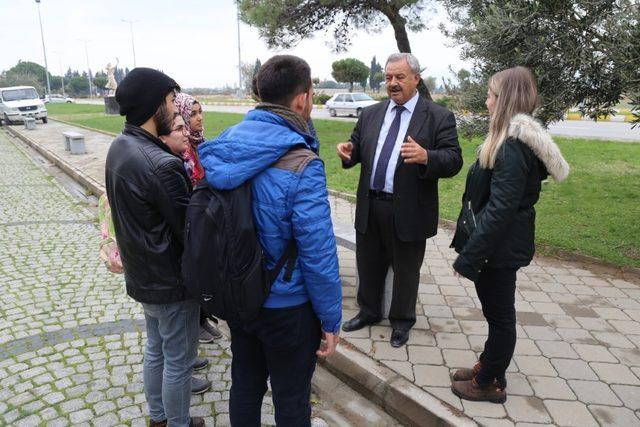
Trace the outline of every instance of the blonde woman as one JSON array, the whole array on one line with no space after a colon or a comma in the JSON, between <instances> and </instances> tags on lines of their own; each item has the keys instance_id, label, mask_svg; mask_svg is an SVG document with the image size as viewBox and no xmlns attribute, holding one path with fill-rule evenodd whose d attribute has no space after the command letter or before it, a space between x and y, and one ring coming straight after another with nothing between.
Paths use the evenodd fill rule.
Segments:
<instances>
[{"instance_id":1,"label":"blonde woman","mask_svg":"<svg viewBox=\"0 0 640 427\"><path fill-rule=\"evenodd\" d=\"M570 169L559 149L543 126L531 116L538 103L536 82L530 70L524 67L515 67L496 73L489 81L486 104L490 115L489 133L478 151L478 157L468 173L462 207L452 245L459 254L453 265L455 272L474 282L489 329L483 352L473 368L459 370L453 375L452 391L462 399L503 403L507 398L505 373L513 355L516 342L515 288L517 270L529 264L534 254L535 205L539 198L542 182L549 174L557 181L565 180Z\"/></svg>"}]
</instances>

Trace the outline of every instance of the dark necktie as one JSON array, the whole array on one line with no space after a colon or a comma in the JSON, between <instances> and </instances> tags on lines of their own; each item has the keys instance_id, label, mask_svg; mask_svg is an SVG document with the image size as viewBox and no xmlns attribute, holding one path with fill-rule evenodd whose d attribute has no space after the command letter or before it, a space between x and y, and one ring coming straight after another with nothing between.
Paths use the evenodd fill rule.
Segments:
<instances>
[{"instance_id":1,"label":"dark necktie","mask_svg":"<svg viewBox=\"0 0 640 427\"><path fill-rule=\"evenodd\" d=\"M396 115L389 129L379 156L374 175L372 189L378 191L383 191L385 184L385 179L388 166L391 155L399 132L401 118L402 112L406 109L402 106L398 105L392 108L396 111Z\"/></svg>"}]
</instances>

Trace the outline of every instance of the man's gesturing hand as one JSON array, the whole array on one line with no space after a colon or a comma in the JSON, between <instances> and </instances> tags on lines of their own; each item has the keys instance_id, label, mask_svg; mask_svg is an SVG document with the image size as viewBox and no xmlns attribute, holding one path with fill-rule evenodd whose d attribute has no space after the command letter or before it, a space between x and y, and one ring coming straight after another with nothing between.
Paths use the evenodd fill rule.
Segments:
<instances>
[{"instance_id":1,"label":"man's gesturing hand","mask_svg":"<svg viewBox=\"0 0 640 427\"><path fill-rule=\"evenodd\" d=\"M331 355L335 352L337 346L340 340L339 334L338 332L334 334L322 331L322 340L319 348L316 353L318 357L327 357Z\"/></svg>"},{"instance_id":2,"label":"man's gesturing hand","mask_svg":"<svg viewBox=\"0 0 640 427\"><path fill-rule=\"evenodd\" d=\"M427 164L428 156L427 150L425 149L415 142L411 136L408 136L408 141L402 144L400 152L403 159L405 163Z\"/></svg>"},{"instance_id":3,"label":"man's gesturing hand","mask_svg":"<svg viewBox=\"0 0 640 427\"><path fill-rule=\"evenodd\" d=\"M343 161L347 162L351 160L351 156L353 148L353 144L350 142L347 142L343 143L339 143L337 146L337 152L339 156Z\"/></svg>"}]
</instances>

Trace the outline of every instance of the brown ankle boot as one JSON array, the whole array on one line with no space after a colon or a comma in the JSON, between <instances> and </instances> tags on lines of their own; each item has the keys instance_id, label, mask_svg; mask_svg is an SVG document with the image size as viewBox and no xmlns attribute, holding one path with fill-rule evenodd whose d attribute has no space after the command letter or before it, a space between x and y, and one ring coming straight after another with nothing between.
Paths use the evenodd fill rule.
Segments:
<instances>
[{"instance_id":1,"label":"brown ankle boot","mask_svg":"<svg viewBox=\"0 0 640 427\"><path fill-rule=\"evenodd\" d=\"M495 382L486 388L480 388L474 378L467 381L457 381L453 382L451 388L453 393L457 396L462 399L473 401L485 401L495 403L505 403L507 399L506 391Z\"/></svg>"},{"instance_id":2,"label":"brown ankle boot","mask_svg":"<svg viewBox=\"0 0 640 427\"><path fill-rule=\"evenodd\" d=\"M162 421L156 421L150 420L149 423L149 427L167 427L167 421L166 419Z\"/></svg>"},{"instance_id":3,"label":"brown ankle boot","mask_svg":"<svg viewBox=\"0 0 640 427\"><path fill-rule=\"evenodd\" d=\"M470 369L468 368L464 369L460 369L456 371L453 375L452 380L455 381L468 381L474 378L476 374L480 371L481 365L479 361Z\"/></svg>"}]
</instances>

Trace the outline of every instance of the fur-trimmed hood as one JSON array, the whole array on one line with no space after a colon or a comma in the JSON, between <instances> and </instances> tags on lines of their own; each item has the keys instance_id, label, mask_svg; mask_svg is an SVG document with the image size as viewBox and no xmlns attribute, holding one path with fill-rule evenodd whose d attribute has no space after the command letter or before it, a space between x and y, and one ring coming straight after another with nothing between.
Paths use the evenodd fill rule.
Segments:
<instances>
[{"instance_id":1,"label":"fur-trimmed hood","mask_svg":"<svg viewBox=\"0 0 640 427\"><path fill-rule=\"evenodd\" d=\"M570 168L552 137L539 121L526 114L518 114L511 119L508 136L516 138L525 143L542 162L551 176L557 181L562 181L568 176Z\"/></svg>"}]
</instances>

